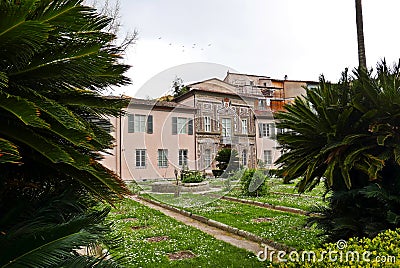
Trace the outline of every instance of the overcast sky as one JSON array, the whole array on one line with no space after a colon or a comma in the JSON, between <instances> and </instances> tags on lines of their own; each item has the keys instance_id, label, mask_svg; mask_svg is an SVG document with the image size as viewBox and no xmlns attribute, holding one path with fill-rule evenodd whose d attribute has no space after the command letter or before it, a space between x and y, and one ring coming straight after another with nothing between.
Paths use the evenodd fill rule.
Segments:
<instances>
[{"instance_id":1,"label":"overcast sky","mask_svg":"<svg viewBox=\"0 0 400 268\"><path fill-rule=\"evenodd\" d=\"M121 21L124 31L139 30L138 43L129 50L126 59L132 67L128 74L133 82L131 86L116 90L114 94L124 93L133 97L147 81L159 73L171 67L186 63L201 62L215 63L243 73L264 75L279 79L287 75L289 79L302 80L318 80L319 75L324 74L330 81L337 81L346 66L352 69L358 65L354 0L186 0L121 0ZM385 57L390 64L400 58L400 36L398 32L400 4L400 0L363 0L364 29L367 61L368 67L374 67L379 60Z\"/></svg>"}]
</instances>

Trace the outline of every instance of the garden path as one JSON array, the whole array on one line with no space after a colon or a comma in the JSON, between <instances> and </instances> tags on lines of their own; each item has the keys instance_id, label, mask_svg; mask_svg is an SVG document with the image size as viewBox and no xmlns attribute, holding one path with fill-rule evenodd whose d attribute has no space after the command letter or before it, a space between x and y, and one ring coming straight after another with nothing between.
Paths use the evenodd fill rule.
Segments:
<instances>
[{"instance_id":1,"label":"garden path","mask_svg":"<svg viewBox=\"0 0 400 268\"><path fill-rule=\"evenodd\" d=\"M237 247L242 248L254 253L256 255L261 251L265 250L264 246L261 246L259 243L251 241L243 237L228 232L206 224L202 222L196 220L192 218L156 205L145 201L136 197L135 195L130 198L146 206L159 211L166 215L175 219L187 225L191 226L200 230L210 235L219 240L221 240ZM277 250L267 245L268 251L277 251Z\"/></svg>"}]
</instances>

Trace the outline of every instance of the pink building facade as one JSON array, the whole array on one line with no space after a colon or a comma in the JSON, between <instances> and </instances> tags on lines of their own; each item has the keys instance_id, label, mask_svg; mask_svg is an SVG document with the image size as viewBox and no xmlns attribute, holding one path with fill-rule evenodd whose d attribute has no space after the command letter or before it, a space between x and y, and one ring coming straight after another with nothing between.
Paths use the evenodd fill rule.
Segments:
<instances>
[{"instance_id":1,"label":"pink building facade","mask_svg":"<svg viewBox=\"0 0 400 268\"><path fill-rule=\"evenodd\" d=\"M147 100L132 99L126 110L126 114L120 118L112 118L111 122L113 126L112 133L116 140L116 146L110 151L110 155L104 155L103 164L118 174L125 180L133 180L140 181L150 179L173 179L175 176L175 170L179 171L183 168L195 169L193 120L194 116L194 109L183 105L171 102L162 102Z\"/></svg>"}]
</instances>

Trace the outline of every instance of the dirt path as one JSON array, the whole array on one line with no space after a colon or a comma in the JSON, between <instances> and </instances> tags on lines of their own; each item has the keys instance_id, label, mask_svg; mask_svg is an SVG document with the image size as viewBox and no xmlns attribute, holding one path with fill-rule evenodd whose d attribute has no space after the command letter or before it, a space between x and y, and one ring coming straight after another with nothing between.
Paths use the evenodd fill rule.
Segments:
<instances>
[{"instance_id":1,"label":"dirt path","mask_svg":"<svg viewBox=\"0 0 400 268\"><path fill-rule=\"evenodd\" d=\"M187 225L198 229L205 233L209 234L219 240L221 240L237 247L245 249L252 252L256 255L261 251L264 251L265 248L258 243L248 240L245 238L228 232L209 225L196 220L190 217L185 216L181 214L142 200L134 196L130 197L136 201L146 206L159 211L166 215L175 219ZM267 245L268 250L272 250L277 251L277 250Z\"/></svg>"}]
</instances>

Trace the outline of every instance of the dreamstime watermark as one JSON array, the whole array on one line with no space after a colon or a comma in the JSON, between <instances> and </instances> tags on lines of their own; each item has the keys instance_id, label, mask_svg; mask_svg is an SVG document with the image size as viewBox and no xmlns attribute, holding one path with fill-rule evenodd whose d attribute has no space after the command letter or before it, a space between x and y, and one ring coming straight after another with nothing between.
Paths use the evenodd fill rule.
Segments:
<instances>
[{"instance_id":1,"label":"dreamstime watermark","mask_svg":"<svg viewBox=\"0 0 400 268\"><path fill-rule=\"evenodd\" d=\"M337 250L324 250L318 253L318 254L314 251L291 251L288 253L285 251L279 251L269 250L265 245L264 251L260 251L257 255L257 259L262 262L269 260L271 263L275 260L279 262L342 262L366 262L389 263L396 263L396 257L389 255L379 255L375 257L372 257L373 253L369 251L358 252L358 251L345 250L347 247L347 242L344 240L339 240L336 244Z\"/></svg>"}]
</instances>

